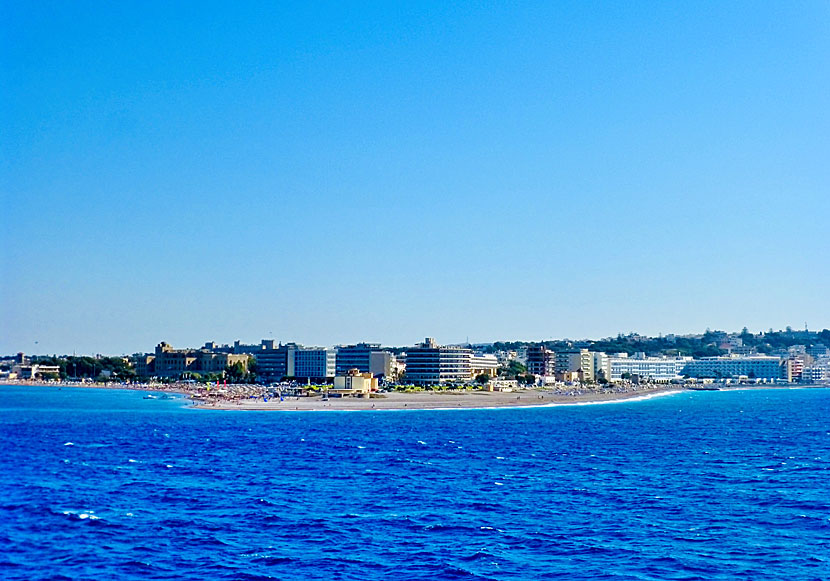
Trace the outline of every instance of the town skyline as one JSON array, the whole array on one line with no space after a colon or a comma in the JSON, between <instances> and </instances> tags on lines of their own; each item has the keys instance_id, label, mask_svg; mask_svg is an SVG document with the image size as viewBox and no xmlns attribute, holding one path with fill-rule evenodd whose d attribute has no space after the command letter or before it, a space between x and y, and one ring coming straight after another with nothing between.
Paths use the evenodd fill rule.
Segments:
<instances>
[{"instance_id":1,"label":"town skyline","mask_svg":"<svg viewBox=\"0 0 830 581\"><path fill-rule=\"evenodd\" d=\"M291 337L278 338L271 336L257 339L243 340L238 338L230 339L203 338L190 341L175 341L168 338L157 338L130 351L111 351L101 350L83 351L76 349L65 351L57 350L29 351L22 349L0 350L0 356L9 356L21 352L30 355L57 355L61 356L78 355L126 356L145 352L148 346L163 343L189 348L200 348L204 345L211 344L224 347L232 347L235 343L245 345L255 345L261 342L273 342L277 344L294 344L317 347L334 347L359 344L370 344L392 349L403 349L419 344L426 338L435 339L439 344L451 346L485 346L500 343L518 343L531 344L562 343L585 344L606 341L627 340L637 337L648 340L671 338L701 338L710 333L722 333L728 336L738 336L745 331L754 336L760 337L769 334L790 334L797 336L806 333L821 337L828 336L825 342L830 343L830 326L822 328L795 328L789 325L780 329L770 328L755 330L745 326L738 329L708 328L692 332L676 332L649 334L632 331L593 337L579 337L553 336L530 338L502 337L487 341L474 340L468 337L460 341L443 340L433 335L423 335L409 342L390 342L366 338L358 338L337 342L309 341ZM32 345L38 349L40 341Z\"/></svg>"}]
</instances>

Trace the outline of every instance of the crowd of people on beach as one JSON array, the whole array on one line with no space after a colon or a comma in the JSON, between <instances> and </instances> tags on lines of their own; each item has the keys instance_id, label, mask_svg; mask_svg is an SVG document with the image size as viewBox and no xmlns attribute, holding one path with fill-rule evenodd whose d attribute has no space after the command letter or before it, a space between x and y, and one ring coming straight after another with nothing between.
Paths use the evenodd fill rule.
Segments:
<instances>
[{"instance_id":1,"label":"crowd of people on beach","mask_svg":"<svg viewBox=\"0 0 830 581\"><path fill-rule=\"evenodd\" d=\"M302 398L325 398L326 392L325 386L312 386L300 388L290 384L271 386L256 384L207 384L188 382L158 383L111 383L56 381L45 382L33 381L18 381L14 383L37 385L48 385L66 387L91 387L141 390L151 392L177 393L186 396L200 406L212 406L234 404L240 404L244 401L259 401L265 403L275 399L282 401L288 398L295 400ZM596 385L574 384L575 385L558 384L520 388L516 392L519 399L522 393L537 393L540 399L549 396L577 399L581 397L607 395L613 397L628 394L640 394L666 388L665 384L636 383L626 382L617 384ZM468 388L442 389L439 393L450 395L484 391L476 387L472 389ZM395 386L388 386L385 391L395 391ZM431 393L428 389L424 393Z\"/></svg>"}]
</instances>

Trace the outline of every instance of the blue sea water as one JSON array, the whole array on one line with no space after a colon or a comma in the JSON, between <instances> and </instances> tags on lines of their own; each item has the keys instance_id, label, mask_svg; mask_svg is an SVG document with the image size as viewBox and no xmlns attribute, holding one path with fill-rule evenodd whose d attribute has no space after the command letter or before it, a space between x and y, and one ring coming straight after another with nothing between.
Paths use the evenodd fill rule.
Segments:
<instances>
[{"instance_id":1,"label":"blue sea water","mask_svg":"<svg viewBox=\"0 0 830 581\"><path fill-rule=\"evenodd\" d=\"M226 412L191 409L185 399L144 400L142 392L2 386L0 396L0 578L7 579L542 579L830 579L830 389L682 393L648 401L532 409L374 412Z\"/></svg>"}]
</instances>

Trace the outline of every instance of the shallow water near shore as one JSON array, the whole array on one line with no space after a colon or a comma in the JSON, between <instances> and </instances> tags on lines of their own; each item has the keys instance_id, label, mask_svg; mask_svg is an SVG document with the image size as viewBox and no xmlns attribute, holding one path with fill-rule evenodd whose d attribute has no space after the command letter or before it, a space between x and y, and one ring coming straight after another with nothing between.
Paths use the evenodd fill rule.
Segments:
<instances>
[{"instance_id":1,"label":"shallow water near shore","mask_svg":"<svg viewBox=\"0 0 830 581\"><path fill-rule=\"evenodd\" d=\"M330 413L209 412L192 409L184 398L144 400L142 392L112 390L0 387L0 543L0 579L199 578L228 579L534 579L551 576L573 579L827 578L830 565L830 389L678 393L641 402L525 409Z\"/></svg>"}]
</instances>

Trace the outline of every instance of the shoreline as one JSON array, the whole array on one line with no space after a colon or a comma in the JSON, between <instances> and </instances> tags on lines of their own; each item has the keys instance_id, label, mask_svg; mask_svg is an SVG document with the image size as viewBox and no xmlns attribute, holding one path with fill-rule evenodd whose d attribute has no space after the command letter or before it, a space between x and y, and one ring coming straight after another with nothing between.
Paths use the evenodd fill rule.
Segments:
<instances>
[{"instance_id":1,"label":"shoreline","mask_svg":"<svg viewBox=\"0 0 830 581\"><path fill-rule=\"evenodd\" d=\"M634 391L613 393L586 389L572 395L552 390L532 389L510 392L464 391L426 392L390 392L376 398L330 398L326 400L321 397L288 397L281 401L275 397L266 402L260 398L213 402L194 402L196 408L206 410L233 411L315 412L344 411L401 411L416 410L443 411L465 409L493 410L498 409L538 408L578 405L608 404L629 401L637 401L681 392L676 387L672 388L642 389Z\"/></svg>"},{"instance_id":2,"label":"shoreline","mask_svg":"<svg viewBox=\"0 0 830 581\"><path fill-rule=\"evenodd\" d=\"M149 397L156 393L180 395L188 400L192 409L227 411L280 411L284 412L335 411L396 411L419 410L443 411L462 409L478 409L482 410L554 407L584 405L595 405L641 401L685 392L706 391L749 391L779 389L809 389L830 387L824 384L795 385L729 385L717 386L713 389L704 389L674 384L648 384L615 386L611 388L581 387L572 386L536 387L509 392L496 392L473 390L390 392L382 393L370 398L306 396L263 397L263 387L244 384L226 386L231 390L211 391L202 386L175 384L105 384L66 382L15 381L6 384L17 386L40 386L66 388L121 389L146 392Z\"/></svg>"}]
</instances>

